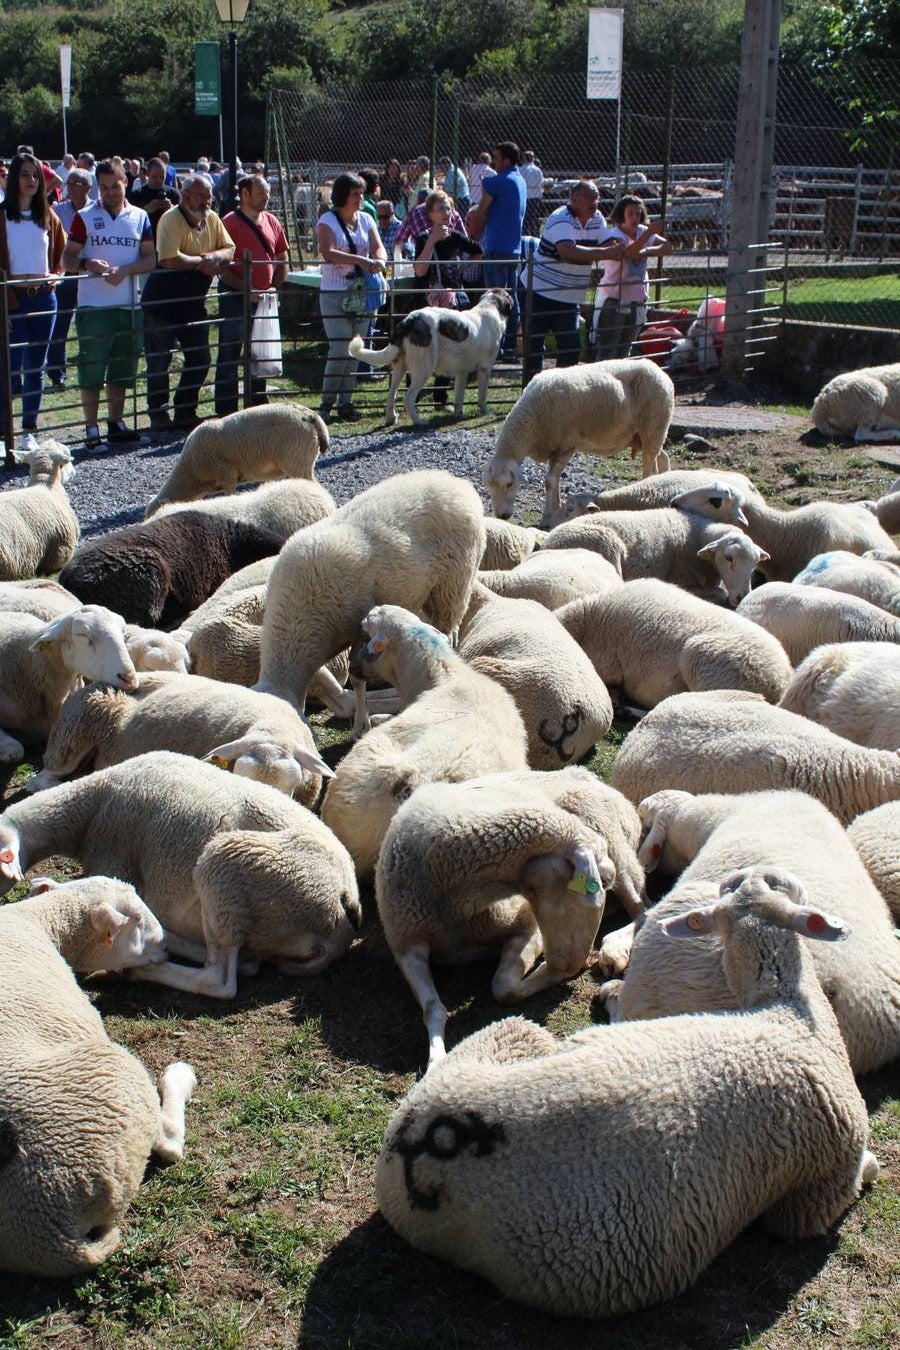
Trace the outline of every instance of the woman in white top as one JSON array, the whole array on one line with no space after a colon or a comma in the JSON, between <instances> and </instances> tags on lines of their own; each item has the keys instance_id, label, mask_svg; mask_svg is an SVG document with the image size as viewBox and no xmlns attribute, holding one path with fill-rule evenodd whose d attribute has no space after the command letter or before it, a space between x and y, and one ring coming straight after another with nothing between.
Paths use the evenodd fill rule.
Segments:
<instances>
[{"instance_id":1,"label":"woman in white top","mask_svg":"<svg viewBox=\"0 0 900 1350\"><path fill-rule=\"evenodd\" d=\"M592 337L596 339L596 356L598 360L626 357L638 333L646 321L649 286L647 271L647 258L672 253L672 243L653 232L645 204L639 197L628 194L618 200L608 218L612 227L604 244L619 240L622 245L606 254L602 280L596 291Z\"/></svg>"},{"instance_id":2,"label":"woman in white top","mask_svg":"<svg viewBox=\"0 0 900 1350\"><path fill-rule=\"evenodd\" d=\"M365 273L384 273L387 255L375 221L362 210L365 184L356 174L340 173L331 187L331 208L320 217L316 230L318 247L321 259L320 311L329 345L319 413L328 422L335 411L338 418L349 421L358 420L360 413L352 406L352 395L355 387L357 362L347 356L351 336L364 336L368 331L372 316L364 307L364 300L360 296L359 311L344 308L351 282Z\"/></svg>"}]
</instances>

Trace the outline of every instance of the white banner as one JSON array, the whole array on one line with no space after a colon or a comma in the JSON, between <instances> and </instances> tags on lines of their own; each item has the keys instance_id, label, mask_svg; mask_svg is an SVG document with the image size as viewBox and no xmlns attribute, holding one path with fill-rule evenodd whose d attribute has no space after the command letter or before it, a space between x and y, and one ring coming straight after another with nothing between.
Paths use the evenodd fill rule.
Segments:
<instances>
[{"instance_id":1,"label":"white banner","mask_svg":"<svg viewBox=\"0 0 900 1350\"><path fill-rule=\"evenodd\" d=\"M64 109L70 107L71 81L71 57L72 49L70 44L60 45L60 58L62 105Z\"/></svg>"},{"instance_id":2,"label":"white banner","mask_svg":"<svg viewBox=\"0 0 900 1350\"><path fill-rule=\"evenodd\" d=\"M617 8L590 8L589 13L587 80L587 99L619 99L621 94L623 47L624 11Z\"/></svg>"}]
</instances>

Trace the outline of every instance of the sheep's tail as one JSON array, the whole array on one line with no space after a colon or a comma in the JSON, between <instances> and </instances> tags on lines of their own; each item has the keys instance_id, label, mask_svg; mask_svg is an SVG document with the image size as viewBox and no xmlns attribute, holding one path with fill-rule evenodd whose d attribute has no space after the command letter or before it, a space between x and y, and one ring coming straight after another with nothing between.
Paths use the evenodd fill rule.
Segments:
<instances>
[{"instance_id":1,"label":"sheep's tail","mask_svg":"<svg viewBox=\"0 0 900 1350\"><path fill-rule=\"evenodd\" d=\"M401 348L394 344L389 344L386 348L379 350L365 347L362 337L354 334L350 341L348 350L350 357L356 360L363 360L376 367L383 368L393 363L400 354Z\"/></svg>"},{"instance_id":2,"label":"sheep's tail","mask_svg":"<svg viewBox=\"0 0 900 1350\"><path fill-rule=\"evenodd\" d=\"M328 453L330 446L330 438L328 428L321 416L313 412L312 417L317 438L318 448L318 455L324 456Z\"/></svg>"}]
</instances>

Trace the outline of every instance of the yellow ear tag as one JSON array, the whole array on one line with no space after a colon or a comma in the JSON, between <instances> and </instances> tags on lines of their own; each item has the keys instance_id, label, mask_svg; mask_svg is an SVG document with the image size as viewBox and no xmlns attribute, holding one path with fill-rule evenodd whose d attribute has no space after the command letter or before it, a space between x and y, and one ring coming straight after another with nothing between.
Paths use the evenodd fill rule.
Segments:
<instances>
[{"instance_id":1,"label":"yellow ear tag","mask_svg":"<svg viewBox=\"0 0 900 1350\"><path fill-rule=\"evenodd\" d=\"M103 945L110 949L112 949L114 942L114 937L111 929L108 928L102 940Z\"/></svg>"},{"instance_id":2,"label":"yellow ear tag","mask_svg":"<svg viewBox=\"0 0 900 1350\"><path fill-rule=\"evenodd\" d=\"M566 889L579 894L596 894L601 890L600 882L593 878L588 876L584 871L577 871Z\"/></svg>"},{"instance_id":3,"label":"yellow ear tag","mask_svg":"<svg viewBox=\"0 0 900 1350\"><path fill-rule=\"evenodd\" d=\"M212 756L210 762L217 767L230 772L231 766L231 762L223 757L219 756Z\"/></svg>"}]
</instances>

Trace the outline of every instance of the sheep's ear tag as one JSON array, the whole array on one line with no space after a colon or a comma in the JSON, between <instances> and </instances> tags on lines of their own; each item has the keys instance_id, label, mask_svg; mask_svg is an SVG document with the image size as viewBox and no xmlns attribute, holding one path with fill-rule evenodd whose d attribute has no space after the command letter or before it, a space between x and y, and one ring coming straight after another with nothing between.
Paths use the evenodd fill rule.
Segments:
<instances>
[{"instance_id":1,"label":"sheep's ear tag","mask_svg":"<svg viewBox=\"0 0 900 1350\"><path fill-rule=\"evenodd\" d=\"M569 890L582 895L589 894L595 894L599 892L601 888L600 882L596 879L587 875L585 871L577 871L574 875L567 888Z\"/></svg>"},{"instance_id":2,"label":"sheep's ear tag","mask_svg":"<svg viewBox=\"0 0 900 1350\"><path fill-rule=\"evenodd\" d=\"M382 653L385 647L385 643L383 639L374 636L369 643L369 648L372 654L377 655Z\"/></svg>"},{"instance_id":3,"label":"sheep's ear tag","mask_svg":"<svg viewBox=\"0 0 900 1350\"><path fill-rule=\"evenodd\" d=\"M705 932L708 926L705 917L697 912L691 912L686 918L686 924L692 931L701 932Z\"/></svg>"},{"instance_id":4,"label":"sheep's ear tag","mask_svg":"<svg viewBox=\"0 0 900 1350\"><path fill-rule=\"evenodd\" d=\"M650 851L652 858L657 859L662 855L662 846L658 843L654 843L651 847Z\"/></svg>"},{"instance_id":5,"label":"sheep's ear tag","mask_svg":"<svg viewBox=\"0 0 900 1350\"><path fill-rule=\"evenodd\" d=\"M112 949L114 942L114 933L112 927L107 927L101 939L102 944L109 949Z\"/></svg>"},{"instance_id":6,"label":"sheep's ear tag","mask_svg":"<svg viewBox=\"0 0 900 1350\"><path fill-rule=\"evenodd\" d=\"M10 864L14 862L15 858L14 852L10 849L3 849L0 853L0 863L6 864Z\"/></svg>"},{"instance_id":7,"label":"sheep's ear tag","mask_svg":"<svg viewBox=\"0 0 900 1350\"><path fill-rule=\"evenodd\" d=\"M215 766L226 771L230 771L232 767L232 762L222 756L216 755L210 756L210 762Z\"/></svg>"}]
</instances>

